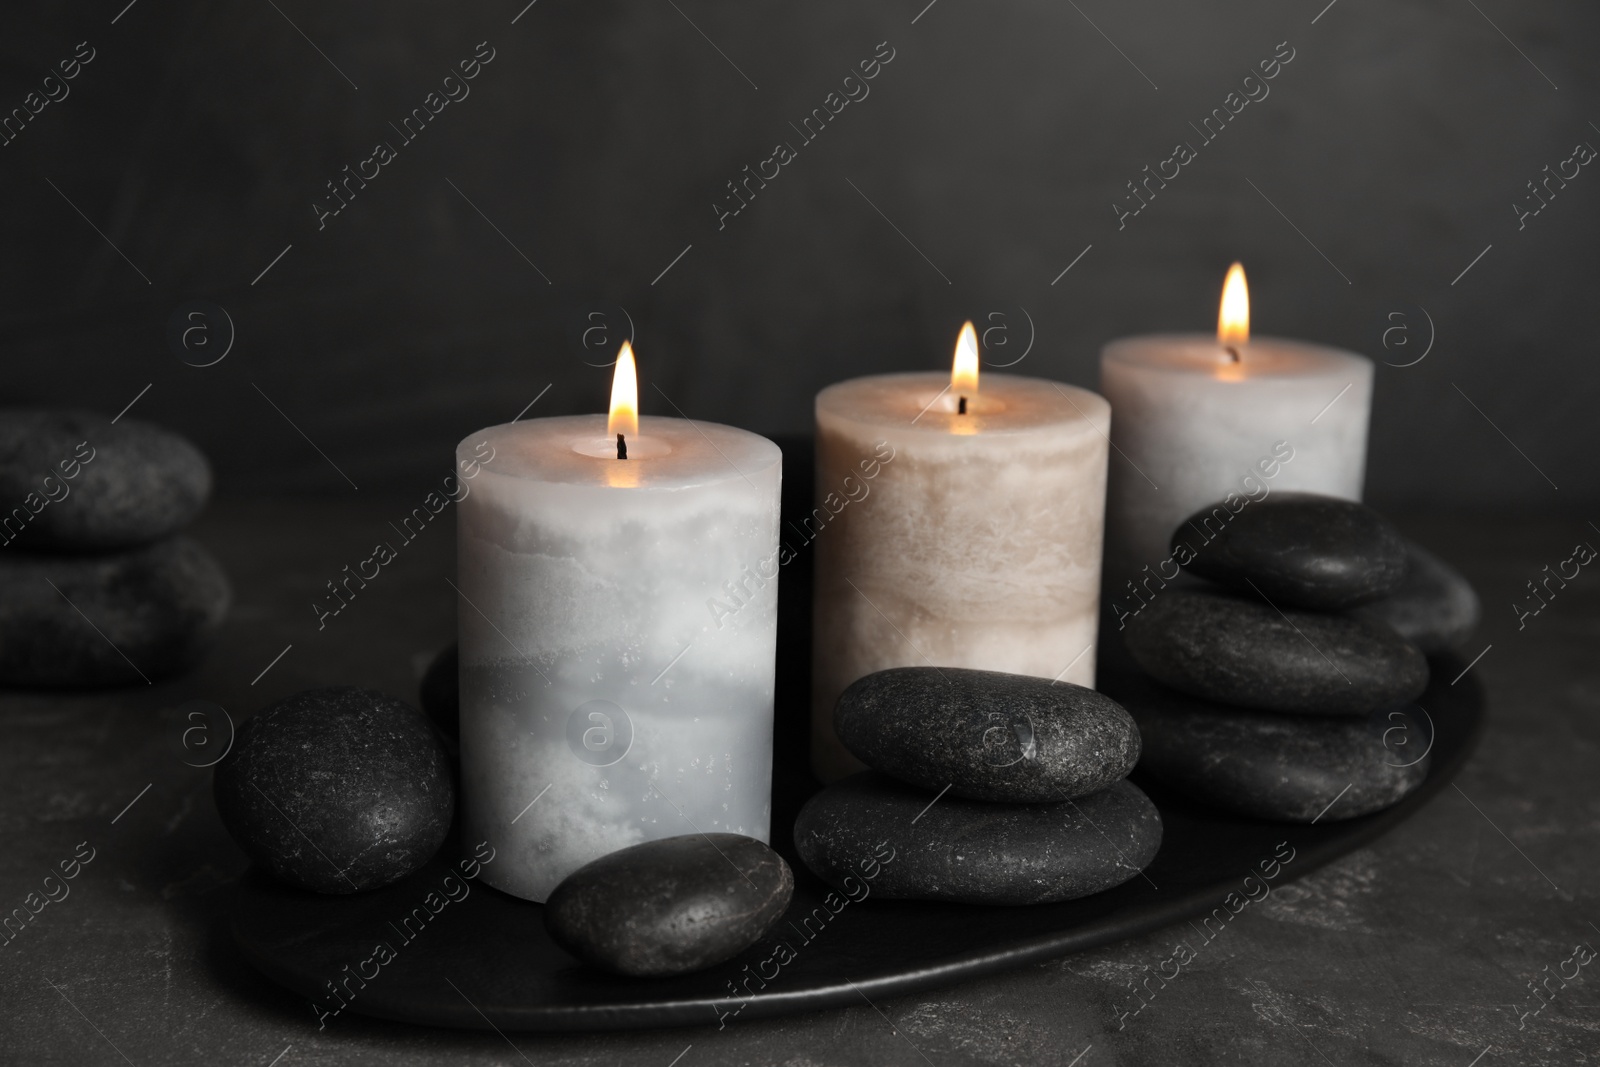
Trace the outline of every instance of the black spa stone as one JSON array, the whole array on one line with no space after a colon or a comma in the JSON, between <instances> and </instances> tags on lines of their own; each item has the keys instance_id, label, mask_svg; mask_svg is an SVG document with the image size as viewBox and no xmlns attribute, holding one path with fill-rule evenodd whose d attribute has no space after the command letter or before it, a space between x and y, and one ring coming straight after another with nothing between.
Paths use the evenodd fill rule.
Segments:
<instances>
[{"instance_id":1,"label":"black spa stone","mask_svg":"<svg viewBox=\"0 0 1600 1067\"><path fill-rule=\"evenodd\" d=\"M1351 613L1357 617L1386 624L1429 655L1439 655L1455 649L1466 641L1477 627L1481 613L1479 598L1470 583L1456 570L1414 542L1407 542L1410 567L1400 587L1388 596L1353 609Z\"/></svg>"},{"instance_id":2,"label":"black spa stone","mask_svg":"<svg viewBox=\"0 0 1600 1067\"><path fill-rule=\"evenodd\" d=\"M1172 546L1176 558L1183 559L1187 550L1194 553L1185 570L1246 594L1263 596L1281 607L1338 610L1394 593L1407 574L1408 563L1405 540L1385 518L1361 503L1314 494L1284 491L1257 502L1247 502L1235 513L1220 502L1197 512L1173 531Z\"/></svg>"},{"instance_id":3,"label":"black spa stone","mask_svg":"<svg viewBox=\"0 0 1600 1067\"><path fill-rule=\"evenodd\" d=\"M287 884L328 894L348 894L393 883L421 867L437 852L450 826L456 796L445 751L424 716L412 707L381 692L354 687L330 687L299 692L257 713L240 727L230 754L216 767L213 792L222 821L237 844L254 862Z\"/></svg>"},{"instance_id":4,"label":"black spa stone","mask_svg":"<svg viewBox=\"0 0 1600 1067\"><path fill-rule=\"evenodd\" d=\"M1141 790L1122 780L1102 792L1057 804L1005 804L970 800L911 787L875 771L866 771L830 785L810 799L797 817L793 836L800 856L811 872L856 900L872 894L888 899L932 900L985 905L1022 905L1072 900L1109 889L1137 875L1156 856L1163 835L1160 815Z\"/></svg>"},{"instance_id":5,"label":"black spa stone","mask_svg":"<svg viewBox=\"0 0 1600 1067\"><path fill-rule=\"evenodd\" d=\"M1430 676L1424 654L1387 627L1344 615L1276 608L1262 601L1208 591L1171 588L1159 591L1139 613L1128 620L1125 643L1135 662L1153 678L1189 695L1246 708L1288 713L1365 715L1373 709L1410 702L1423 692Z\"/></svg>"},{"instance_id":6,"label":"black spa stone","mask_svg":"<svg viewBox=\"0 0 1600 1067\"><path fill-rule=\"evenodd\" d=\"M1289 715L1238 709L1198 700L1145 683L1118 691L1139 724L1145 742L1138 772L1186 798L1248 817L1304 823L1336 821L1373 813L1395 804L1422 784L1431 765L1429 722L1414 711L1391 709L1362 717Z\"/></svg>"},{"instance_id":7,"label":"black spa stone","mask_svg":"<svg viewBox=\"0 0 1600 1067\"><path fill-rule=\"evenodd\" d=\"M212 472L204 455L188 440L168 430L133 419L112 420L84 411L0 409L0 505L6 541L15 538L15 547L54 551L97 551L143 545L171 535L191 522L204 506L212 487Z\"/></svg>"},{"instance_id":8,"label":"black spa stone","mask_svg":"<svg viewBox=\"0 0 1600 1067\"><path fill-rule=\"evenodd\" d=\"M180 535L144 548L98 555L41 555L0 548L0 685L64 688L143 684L189 667L203 654L226 615L232 594L219 563L196 542Z\"/></svg>"},{"instance_id":9,"label":"black spa stone","mask_svg":"<svg viewBox=\"0 0 1600 1067\"><path fill-rule=\"evenodd\" d=\"M1013 802L1056 802L1097 792L1128 775L1139 756L1139 733L1132 719L1116 702L1092 689L1030 676L957 668L905 667L876 672L849 685L836 704L834 723L839 740L863 763L908 783L972 799Z\"/></svg>"},{"instance_id":10,"label":"black spa stone","mask_svg":"<svg viewBox=\"0 0 1600 1067\"><path fill-rule=\"evenodd\" d=\"M453 643L437 654L427 669L420 683L419 690L421 708L435 724L447 741L454 744L459 742L459 644Z\"/></svg>"},{"instance_id":11,"label":"black spa stone","mask_svg":"<svg viewBox=\"0 0 1600 1067\"><path fill-rule=\"evenodd\" d=\"M785 913L794 889L793 873L779 855L760 841L739 834L715 833L671 837L628 847L593 861L568 876L551 894L543 911L547 930L558 945L591 966L628 976L655 977L695 971L726 961L756 942Z\"/></svg>"}]
</instances>

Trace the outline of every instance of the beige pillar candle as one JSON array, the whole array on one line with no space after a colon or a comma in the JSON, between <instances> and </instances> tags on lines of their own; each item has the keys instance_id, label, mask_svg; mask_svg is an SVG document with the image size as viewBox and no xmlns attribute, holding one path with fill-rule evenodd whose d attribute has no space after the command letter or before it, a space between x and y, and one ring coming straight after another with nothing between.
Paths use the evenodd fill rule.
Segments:
<instances>
[{"instance_id":1,"label":"beige pillar candle","mask_svg":"<svg viewBox=\"0 0 1600 1067\"><path fill-rule=\"evenodd\" d=\"M1050 381L999 374L985 375L978 391L976 339L968 323L957 349L957 374L905 373L861 378L829 386L816 397L816 501L804 535L816 538L813 633L812 767L825 782L862 768L837 740L831 727L834 704L845 687L866 674L897 666L931 665L1000 670L1093 686L1110 413L1108 402L1092 392Z\"/></svg>"}]
</instances>

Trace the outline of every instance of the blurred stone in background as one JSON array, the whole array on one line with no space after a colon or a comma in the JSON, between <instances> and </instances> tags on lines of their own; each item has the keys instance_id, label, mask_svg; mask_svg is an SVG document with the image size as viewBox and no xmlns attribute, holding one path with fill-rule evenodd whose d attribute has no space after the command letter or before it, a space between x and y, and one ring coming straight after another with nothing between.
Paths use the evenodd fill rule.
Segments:
<instances>
[{"instance_id":1,"label":"blurred stone in background","mask_svg":"<svg viewBox=\"0 0 1600 1067\"><path fill-rule=\"evenodd\" d=\"M74 411L0 409L0 538L0 685L66 688L148 683L194 664L226 616L232 590L218 561L198 543L177 533L200 513L212 489L211 469L205 458L190 441L153 425Z\"/></svg>"}]
</instances>

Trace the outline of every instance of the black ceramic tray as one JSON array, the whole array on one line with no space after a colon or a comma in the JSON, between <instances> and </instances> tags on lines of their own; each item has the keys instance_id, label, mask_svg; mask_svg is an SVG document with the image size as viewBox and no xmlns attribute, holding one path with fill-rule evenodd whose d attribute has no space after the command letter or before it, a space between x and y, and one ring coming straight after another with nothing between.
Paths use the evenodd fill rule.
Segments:
<instances>
[{"instance_id":1,"label":"black ceramic tray","mask_svg":"<svg viewBox=\"0 0 1600 1067\"><path fill-rule=\"evenodd\" d=\"M1448 685L1461 666L1436 662L1434 684L1420 702L1435 723L1430 776L1418 791L1390 810L1355 820L1301 826L1255 821L1206 810L1147 787L1166 822L1162 849L1144 875L1094 897L1061 904L1004 908L865 900L847 905L825 923L806 924L826 889L797 863L787 833L809 780L794 772L777 776L773 842L797 871L797 891L789 912L767 938L735 960L697 974L658 981L616 978L582 967L549 940L539 907L476 884L462 901L447 904L415 939L404 942L395 928L450 871L442 858L400 884L350 897L320 896L288 889L252 872L240 887L232 932L247 958L265 974L330 1011L336 1009L414 1023L476 1029L561 1030L702 1026L851 1004L924 989L1101 945L1209 912L1230 893L1246 893L1245 878L1293 849L1274 885L1302 876L1406 820L1452 779L1475 745L1483 717L1482 694L1470 676ZM381 966L369 961L379 940L393 947L394 958ZM330 992L330 983L355 992L345 1008ZM781 765L792 770L804 744L792 743ZM363 985L348 975L378 972ZM774 954L780 939L793 952Z\"/></svg>"}]
</instances>

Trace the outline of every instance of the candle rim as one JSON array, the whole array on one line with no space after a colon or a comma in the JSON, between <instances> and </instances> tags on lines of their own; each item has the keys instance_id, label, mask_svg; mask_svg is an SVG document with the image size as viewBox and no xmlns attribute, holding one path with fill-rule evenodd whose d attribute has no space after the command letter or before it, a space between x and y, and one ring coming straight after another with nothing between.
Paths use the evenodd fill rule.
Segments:
<instances>
[{"instance_id":1,"label":"candle rim","mask_svg":"<svg viewBox=\"0 0 1600 1067\"><path fill-rule=\"evenodd\" d=\"M474 450L480 442L503 445L520 433L533 435L539 439L526 453L508 452L497 468L495 461L483 462L475 476L576 487L639 492L670 492L750 479L775 467L781 472L783 451L773 440L752 431L715 422L656 415L640 415L639 439L672 433L681 437L667 453L620 460L585 455L572 448L573 440L604 438L608 414L588 413L522 419L482 428L457 443L457 461L474 460ZM608 481L605 471L624 468L637 472L642 484L623 486ZM705 470L691 474L675 468L704 460ZM556 469L544 470L537 467L541 457ZM533 450L548 448L548 455Z\"/></svg>"},{"instance_id":2,"label":"candle rim","mask_svg":"<svg viewBox=\"0 0 1600 1067\"><path fill-rule=\"evenodd\" d=\"M1214 334L1195 332L1155 332L1116 338L1105 343L1101 351L1102 366L1113 363L1133 368L1215 379L1217 369L1225 365L1226 352ZM1348 371L1352 362L1371 365L1371 359L1363 354L1322 343L1272 335L1252 334L1250 340L1236 346L1243 357L1241 362L1248 367L1252 351L1260 354L1269 351L1294 353L1311 358L1303 364L1291 367L1255 366L1257 373L1247 375L1240 380L1255 382L1317 376L1333 370ZM1210 363L1195 359L1193 363L1180 365L1152 358L1155 349L1164 348L1170 352L1173 345L1183 345L1182 354L1204 350L1217 353L1219 359Z\"/></svg>"},{"instance_id":3,"label":"candle rim","mask_svg":"<svg viewBox=\"0 0 1600 1067\"><path fill-rule=\"evenodd\" d=\"M1042 377L985 371L979 397L1005 403L1008 392L1023 384L1048 385L1049 409L1042 413L1030 413L1012 408L963 416L931 407L914 420L896 421L897 413L880 415L828 406L830 401L837 403L851 389L875 383L893 384L915 382L929 386L927 401L950 388L949 374L941 371L899 371L859 376L830 384L815 394L814 417L827 417L877 429L890 428L896 432L968 440L1028 435L1080 426L1085 432L1108 432L1111 418L1110 406L1103 396L1085 387ZM970 419L976 432L969 434L952 433L951 424L955 419ZM1009 418L1014 425L1002 424Z\"/></svg>"}]
</instances>

